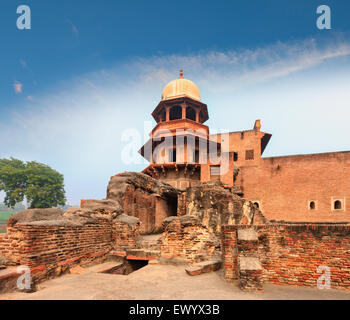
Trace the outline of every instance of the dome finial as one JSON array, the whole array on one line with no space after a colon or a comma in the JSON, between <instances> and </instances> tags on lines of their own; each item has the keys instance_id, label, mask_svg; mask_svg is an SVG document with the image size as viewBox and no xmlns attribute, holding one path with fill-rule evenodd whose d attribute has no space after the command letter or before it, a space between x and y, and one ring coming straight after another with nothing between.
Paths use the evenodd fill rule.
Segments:
<instances>
[{"instance_id":1,"label":"dome finial","mask_svg":"<svg viewBox=\"0 0 350 320\"><path fill-rule=\"evenodd\" d=\"M180 74L179 78L182 79L183 79L183 69L180 69Z\"/></svg>"},{"instance_id":2,"label":"dome finial","mask_svg":"<svg viewBox=\"0 0 350 320\"><path fill-rule=\"evenodd\" d=\"M180 75L178 79L171 81L165 86L162 92L162 100L168 100L177 98L182 97L189 97L197 101L200 101L200 92L197 86L191 81L187 79L183 78L183 71L181 68L180 73Z\"/></svg>"}]
</instances>

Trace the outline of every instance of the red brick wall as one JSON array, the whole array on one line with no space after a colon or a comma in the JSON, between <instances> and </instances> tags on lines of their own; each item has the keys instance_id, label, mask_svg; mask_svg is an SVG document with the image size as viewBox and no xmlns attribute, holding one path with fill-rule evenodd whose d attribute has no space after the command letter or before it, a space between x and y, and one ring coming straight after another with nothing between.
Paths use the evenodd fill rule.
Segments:
<instances>
[{"instance_id":1,"label":"red brick wall","mask_svg":"<svg viewBox=\"0 0 350 320\"><path fill-rule=\"evenodd\" d=\"M139 225L131 225L120 222L113 222L107 219L99 219L91 223L87 223L81 226L71 225L60 225L59 221L55 224L40 223L36 224L17 224L12 227L8 227L7 234L0 236L0 255L5 257L16 263L34 267L43 265L47 266L54 265L71 260L88 259L96 254L102 253L106 253L113 248L120 246L135 247L135 238L139 233Z\"/></svg>"},{"instance_id":2,"label":"red brick wall","mask_svg":"<svg viewBox=\"0 0 350 320\"><path fill-rule=\"evenodd\" d=\"M312 224L277 224L275 225L269 225L253 226L258 233L258 248L255 252L251 254L259 259L263 267L263 274L264 282L286 285L308 286L315 287L317 284L317 279L322 275L316 272L318 267L324 265L329 267L331 272L331 288L341 288L350 289L350 225ZM225 270L225 277L230 281L237 272L236 265L236 258L240 253L237 249L235 233L238 228L248 228L252 226L241 226L223 226L222 238L224 266Z\"/></svg>"},{"instance_id":3,"label":"red brick wall","mask_svg":"<svg viewBox=\"0 0 350 320\"><path fill-rule=\"evenodd\" d=\"M20 263L21 253L21 248L20 243L23 243L24 239L24 235L20 228L19 229L16 225L13 227L7 227L7 233L3 234L0 234L0 255L5 257L16 263Z\"/></svg>"},{"instance_id":4,"label":"red brick wall","mask_svg":"<svg viewBox=\"0 0 350 320\"><path fill-rule=\"evenodd\" d=\"M322 221L350 221L350 152L337 152L333 153L317 154L267 158L262 158L258 166L244 166L240 167L240 172L237 178L237 184L243 189L244 197L250 200L258 200L263 214L269 219L292 221L309 221L313 222ZM331 211L332 199L345 199L345 210L335 211ZM309 201L316 201L316 210L309 210Z\"/></svg>"},{"instance_id":5,"label":"red brick wall","mask_svg":"<svg viewBox=\"0 0 350 320\"><path fill-rule=\"evenodd\" d=\"M90 254L102 251L107 251L111 249L112 239L112 229L110 221L103 219L99 219L96 223L80 226L64 225L66 226L54 225L31 225L17 224L15 227L21 235L22 240L18 242L20 258L18 262L31 267L42 265L52 265L75 258L85 257ZM11 234L11 229L8 233Z\"/></svg>"}]
</instances>

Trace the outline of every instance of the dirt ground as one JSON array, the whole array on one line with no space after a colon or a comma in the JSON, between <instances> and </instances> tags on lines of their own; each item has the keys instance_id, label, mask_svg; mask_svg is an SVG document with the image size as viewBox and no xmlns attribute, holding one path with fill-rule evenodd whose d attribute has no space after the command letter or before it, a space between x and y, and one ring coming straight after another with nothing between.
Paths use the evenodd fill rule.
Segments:
<instances>
[{"instance_id":1,"label":"dirt ground","mask_svg":"<svg viewBox=\"0 0 350 320\"><path fill-rule=\"evenodd\" d=\"M206 299L224 300L247 299L340 299L350 300L350 292L328 289L321 290L317 289L269 285L264 285L265 293L244 293L237 287L237 283L226 283L222 276L222 270L193 277L186 274L183 266L161 265L149 265L128 275L119 275L100 273L93 268L86 269L82 274L68 274L45 282L39 285L39 291L32 293L24 293L20 292L1 294L0 299L42 299L64 300L77 299L128 299L132 300L137 299L168 299L172 300L191 299L197 300Z\"/></svg>"}]
</instances>

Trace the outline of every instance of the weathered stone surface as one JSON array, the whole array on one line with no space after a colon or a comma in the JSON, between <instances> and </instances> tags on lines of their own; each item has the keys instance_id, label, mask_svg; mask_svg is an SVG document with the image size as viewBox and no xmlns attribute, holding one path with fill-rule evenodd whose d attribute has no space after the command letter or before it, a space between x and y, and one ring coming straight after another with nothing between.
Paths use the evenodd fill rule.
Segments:
<instances>
[{"instance_id":1,"label":"weathered stone surface","mask_svg":"<svg viewBox=\"0 0 350 320\"><path fill-rule=\"evenodd\" d=\"M249 292L259 291L263 291L262 270L262 266L258 258L252 257L239 257L238 261L239 269L239 285L241 290Z\"/></svg>"},{"instance_id":2,"label":"weathered stone surface","mask_svg":"<svg viewBox=\"0 0 350 320\"><path fill-rule=\"evenodd\" d=\"M92 200L84 200L82 204L82 208L87 208L96 211L113 212L121 214L124 211L118 201L108 199L104 200L96 200L90 199Z\"/></svg>"},{"instance_id":3,"label":"weathered stone surface","mask_svg":"<svg viewBox=\"0 0 350 320\"><path fill-rule=\"evenodd\" d=\"M0 256L0 269L4 269L8 266L10 266L14 265L13 262L9 259L3 256Z\"/></svg>"},{"instance_id":4,"label":"weathered stone surface","mask_svg":"<svg viewBox=\"0 0 350 320\"><path fill-rule=\"evenodd\" d=\"M255 215L259 210L254 206L252 202L243 199L239 196L240 192L235 188L225 188L220 181L211 181L196 185L187 189L180 198L179 205L186 211L182 213L184 215L195 216L199 218L202 224L206 226L208 230L217 234L220 234L222 225L231 224L254 224L254 219ZM262 214L259 212L259 222L262 221Z\"/></svg>"},{"instance_id":5,"label":"weathered stone surface","mask_svg":"<svg viewBox=\"0 0 350 320\"><path fill-rule=\"evenodd\" d=\"M270 222L262 213L259 209L257 210L255 210L253 224L258 225L269 224Z\"/></svg>"},{"instance_id":6,"label":"weathered stone surface","mask_svg":"<svg viewBox=\"0 0 350 320\"><path fill-rule=\"evenodd\" d=\"M176 216L172 216L164 219L162 225L164 231L167 226L169 224L175 220L179 218Z\"/></svg>"},{"instance_id":7,"label":"weathered stone surface","mask_svg":"<svg viewBox=\"0 0 350 320\"><path fill-rule=\"evenodd\" d=\"M80 217L92 219L101 218L109 219L113 219L123 213L122 208L118 202L113 200L96 200L90 199L88 200L82 200L81 203L82 208L78 207L78 208L74 207L68 208L64 214L64 218L73 218Z\"/></svg>"},{"instance_id":8,"label":"weathered stone surface","mask_svg":"<svg viewBox=\"0 0 350 320\"><path fill-rule=\"evenodd\" d=\"M205 261L194 264L191 266L187 266L185 269L186 273L192 276L198 275L204 273L206 273L214 271L219 270L221 266L221 261L219 260L208 260L210 261Z\"/></svg>"},{"instance_id":9,"label":"weathered stone surface","mask_svg":"<svg viewBox=\"0 0 350 320\"><path fill-rule=\"evenodd\" d=\"M25 223L37 221L50 220L59 220L63 218L63 215L64 211L58 208L49 208L47 209L27 209L19 212L10 216L8 220L8 225L11 226L15 225L17 223Z\"/></svg>"},{"instance_id":10,"label":"weathered stone surface","mask_svg":"<svg viewBox=\"0 0 350 320\"><path fill-rule=\"evenodd\" d=\"M130 216L125 214L121 214L114 220L130 225L135 225L140 223L140 220L136 217Z\"/></svg>"},{"instance_id":11,"label":"weathered stone surface","mask_svg":"<svg viewBox=\"0 0 350 320\"><path fill-rule=\"evenodd\" d=\"M71 219L53 220L46 220L27 222L23 222L19 224L30 226L57 226L61 227L68 226L82 226L86 223L88 223L88 221L84 219L79 219L79 217L75 217Z\"/></svg>"},{"instance_id":12,"label":"weathered stone surface","mask_svg":"<svg viewBox=\"0 0 350 320\"><path fill-rule=\"evenodd\" d=\"M253 257L249 257L241 256L238 258L239 268L241 270L262 270L262 266L258 258Z\"/></svg>"},{"instance_id":13,"label":"weathered stone surface","mask_svg":"<svg viewBox=\"0 0 350 320\"><path fill-rule=\"evenodd\" d=\"M72 274L83 274L88 272L90 271L86 268L82 268L81 266L77 265L69 269L69 272Z\"/></svg>"},{"instance_id":14,"label":"weathered stone surface","mask_svg":"<svg viewBox=\"0 0 350 320\"><path fill-rule=\"evenodd\" d=\"M201 223L199 218L195 216L182 216L174 218L170 223L168 223L162 236L161 253L161 257L171 259L175 258L186 259L187 263L194 263L209 259L218 254L220 243L215 234L211 232Z\"/></svg>"},{"instance_id":15,"label":"weathered stone surface","mask_svg":"<svg viewBox=\"0 0 350 320\"><path fill-rule=\"evenodd\" d=\"M150 194L155 194L159 196L166 196L164 195L176 196L178 193L177 189L174 188L168 184L161 181L155 179L145 174L140 173L136 172L125 172L111 177L109 184L107 188L107 199L117 200L122 206L124 196L127 191L128 186L131 185L136 189L141 189L146 191Z\"/></svg>"},{"instance_id":16,"label":"weathered stone surface","mask_svg":"<svg viewBox=\"0 0 350 320\"><path fill-rule=\"evenodd\" d=\"M237 195L239 196L243 196L243 193L241 189L236 185L235 184L232 188L231 186L231 191L232 193Z\"/></svg>"},{"instance_id":17,"label":"weathered stone surface","mask_svg":"<svg viewBox=\"0 0 350 320\"><path fill-rule=\"evenodd\" d=\"M143 234L157 233L163 230L162 221L169 216L176 215L177 211L177 200L178 190L167 184L142 173L132 172L125 172L111 177L107 190L107 200L113 200L119 203L124 213L128 215L138 217L141 222L140 232Z\"/></svg>"},{"instance_id":18,"label":"weathered stone surface","mask_svg":"<svg viewBox=\"0 0 350 320\"><path fill-rule=\"evenodd\" d=\"M237 238L238 240L253 241L258 241L258 236L257 232L253 229L239 229L237 232Z\"/></svg>"},{"instance_id":19,"label":"weathered stone surface","mask_svg":"<svg viewBox=\"0 0 350 320\"><path fill-rule=\"evenodd\" d=\"M58 208L50 208L46 209L29 209L21 211L11 216L8 222L8 226L13 226L17 224L37 226L82 226L87 223L93 223L99 218L112 218L112 215L109 217L99 211L86 208L71 208L66 211L64 211Z\"/></svg>"},{"instance_id":20,"label":"weathered stone surface","mask_svg":"<svg viewBox=\"0 0 350 320\"><path fill-rule=\"evenodd\" d=\"M187 260L184 258L175 257L174 255L164 255L159 258L159 263L165 265L185 265L187 264Z\"/></svg>"}]
</instances>

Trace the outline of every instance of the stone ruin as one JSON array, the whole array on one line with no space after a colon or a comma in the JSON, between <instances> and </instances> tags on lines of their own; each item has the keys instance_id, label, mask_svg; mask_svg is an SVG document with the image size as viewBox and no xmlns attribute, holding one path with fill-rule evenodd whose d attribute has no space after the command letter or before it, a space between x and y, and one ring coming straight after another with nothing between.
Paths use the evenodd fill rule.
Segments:
<instances>
[{"instance_id":1,"label":"stone ruin","mask_svg":"<svg viewBox=\"0 0 350 320\"><path fill-rule=\"evenodd\" d=\"M128 274L132 269L148 263L181 264L189 275L193 276L223 268L224 278L228 281L237 281L241 289L247 291L263 291L263 283L316 286L318 265L328 265L336 272L331 285L344 289L350 289L350 227L344 224L291 223L268 221L254 204L242 197L242 193L236 186L228 188L218 181L203 183L181 190L141 173L125 172L111 177L107 190L106 200L82 200L80 208L58 209L28 209L13 215L8 221L6 234L0 235L0 277L0 291L16 290L16 280L19 276L16 266L23 265L29 267L32 279L32 291L40 281L69 272L78 266L88 266L108 261L119 261L121 268L115 268L110 272Z\"/></svg>"}]
</instances>

